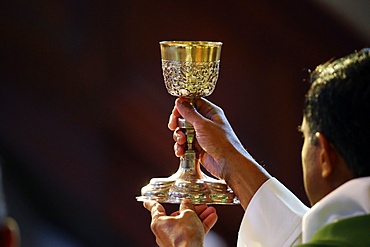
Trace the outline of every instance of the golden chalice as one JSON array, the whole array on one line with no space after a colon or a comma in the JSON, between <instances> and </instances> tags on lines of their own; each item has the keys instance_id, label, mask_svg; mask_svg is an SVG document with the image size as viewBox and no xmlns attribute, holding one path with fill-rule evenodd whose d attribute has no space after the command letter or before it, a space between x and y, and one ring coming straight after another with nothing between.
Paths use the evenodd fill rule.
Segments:
<instances>
[{"instance_id":1,"label":"golden chalice","mask_svg":"<svg viewBox=\"0 0 370 247\"><path fill-rule=\"evenodd\" d=\"M215 88L219 73L221 49L222 43L218 42L196 41L164 41L160 43L164 81L169 94L178 97L184 97L189 98L191 105L197 97L205 97L211 94ZM184 156L180 158L180 164L176 173L166 178L152 178L149 183L141 189L141 196L137 197L137 201L154 200L164 203L179 203L185 198L190 198L194 204L239 204L238 200L235 196L233 192L224 181L208 176L201 171L199 156L193 145L195 140L195 131L191 124L180 118L177 125L183 130L187 138L186 149Z\"/></svg>"}]
</instances>

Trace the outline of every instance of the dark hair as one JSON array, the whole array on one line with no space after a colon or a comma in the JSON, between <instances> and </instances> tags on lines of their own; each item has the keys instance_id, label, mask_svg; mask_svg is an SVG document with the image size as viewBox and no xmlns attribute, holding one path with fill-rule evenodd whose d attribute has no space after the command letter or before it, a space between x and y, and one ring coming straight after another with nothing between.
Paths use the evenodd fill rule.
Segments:
<instances>
[{"instance_id":1,"label":"dark hair","mask_svg":"<svg viewBox=\"0 0 370 247\"><path fill-rule=\"evenodd\" d=\"M348 166L356 177L370 176L370 48L366 48L342 58L320 65L312 72L310 77L311 87L306 96L304 107L304 114L310 130L310 137L316 146L315 132L320 132L324 134L328 140L337 150L342 155Z\"/></svg>"}]
</instances>

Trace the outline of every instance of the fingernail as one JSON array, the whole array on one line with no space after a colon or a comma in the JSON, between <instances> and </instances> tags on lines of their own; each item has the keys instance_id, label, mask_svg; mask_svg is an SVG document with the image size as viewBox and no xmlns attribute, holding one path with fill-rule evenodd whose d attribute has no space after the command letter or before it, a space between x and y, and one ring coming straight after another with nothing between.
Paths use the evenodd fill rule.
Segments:
<instances>
[{"instance_id":1,"label":"fingernail","mask_svg":"<svg viewBox=\"0 0 370 247\"><path fill-rule=\"evenodd\" d=\"M191 204L192 203L190 198L188 197L186 197L183 201L183 203L187 204Z\"/></svg>"},{"instance_id":2,"label":"fingernail","mask_svg":"<svg viewBox=\"0 0 370 247\"><path fill-rule=\"evenodd\" d=\"M181 100L183 101L179 101L181 102L179 103L185 107L190 108L192 108L191 104L185 100Z\"/></svg>"}]
</instances>

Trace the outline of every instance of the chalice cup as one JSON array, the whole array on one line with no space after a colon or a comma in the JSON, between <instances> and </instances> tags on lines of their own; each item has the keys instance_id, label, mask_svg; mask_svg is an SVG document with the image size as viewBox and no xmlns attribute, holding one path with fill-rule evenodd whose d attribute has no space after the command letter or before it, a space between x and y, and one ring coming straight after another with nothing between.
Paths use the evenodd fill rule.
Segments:
<instances>
[{"instance_id":1,"label":"chalice cup","mask_svg":"<svg viewBox=\"0 0 370 247\"><path fill-rule=\"evenodd\" d=\"M137 197L137 201L154 200L164 203L180 203L184 198L190 198L193 204L227 204L225 205L239 204L239 201L233 192L224 181L204 174L201 169L199 155L193 146L196 139L195 131L192 125L182 118L178 118L178 125L185 134L187 140L185 153L183 157L180 157L179 168L174 174L166 178L152 178L149 183L141 189L141 196ZM215 88L219 73L222 42L194 41L162 41L160 44L164 82L169 94L178 97L184 97L188 98L190 103L195 107L194 101L200 97L205 97L211 94Z\"/></svg>"}]
</instances>

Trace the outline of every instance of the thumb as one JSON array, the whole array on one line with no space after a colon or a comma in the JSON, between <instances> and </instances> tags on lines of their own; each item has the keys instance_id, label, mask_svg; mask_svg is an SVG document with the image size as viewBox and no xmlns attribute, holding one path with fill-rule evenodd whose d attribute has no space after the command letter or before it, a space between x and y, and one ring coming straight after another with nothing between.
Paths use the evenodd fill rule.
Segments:
<instances>
[{"instance_id":1,"label":"thumb","mask_svg":"<svg viewBox=\"0 0 370 247\"><path fill-rule=\"evenodd\" d=\"M155 201L145 201L143 204L146 209L151 212L152 220L155 220L163 216L166 216L166 212L163 206L159 203Z\"/></svg>"},{"instance_id":2,"label":"thumb","mask_svg":"<svg viewBox=\"0 0 370 247\"><path fill-rule=\"evenodd\" d=\"M188 122L194 126L194 123L204 118L203 117L203 116L199 114L196 110L187 100L183 98L180 98L176 100L176 107L181 116Z\"/></svg>"},{"instance_id":3,"label":"thumb","mask_svg":"<svg viewBox=\"0 0 370 247\"><path fill-rule=\"evenodd\" d=\"M185 199L181 202L180 207L180 212L189 209L193 211L195 211L195 209L190 199Z\"/></svg>"}]
</instances>

